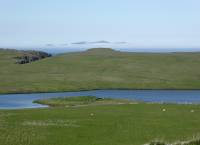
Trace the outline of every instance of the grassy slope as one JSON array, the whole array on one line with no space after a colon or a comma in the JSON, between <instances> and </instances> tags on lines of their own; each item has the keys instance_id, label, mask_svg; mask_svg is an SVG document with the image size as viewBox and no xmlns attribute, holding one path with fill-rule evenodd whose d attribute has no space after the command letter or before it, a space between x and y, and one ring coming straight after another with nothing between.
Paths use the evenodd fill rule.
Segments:
<instances>
[{"instance_id":1,"label":"grassy slope","mask_svg":"<svg viewBox=\"0 0 200 145\"><path fill-rule=\"evenodd\" d=\"M125 53L113 51L109 49L94 49L86 52L68 53L39 61L24 65L14 64L15 60L12 58L20 52L12 51L6 51L0 50L0 93L29 92L67 91L98 89L114 89L118 88L125 89L200 89L200 53L174 53L158 54L154 53L150 54L144 53Z\"/></svg>"},{"instance_id":2,"label":"grassy slope","mask_svg":"<svg viewBox=\"0 0 200 145\"><path fill-rule=\"evenodd\" d=\"M81 107L59 108L39 109L17 110L4 111L0 109L0 144L3 145L141 145L156 139L160 139L169 142L173 142L179 140L186 140L190 139L195 135L199 135L200 131L200 105L172 105L150 104L131 104L129 105L116 105L94 106ZM166 108L165 112L161 111ZM192 114L191 110L195 110Z\"/></svg>"}]
</instances>

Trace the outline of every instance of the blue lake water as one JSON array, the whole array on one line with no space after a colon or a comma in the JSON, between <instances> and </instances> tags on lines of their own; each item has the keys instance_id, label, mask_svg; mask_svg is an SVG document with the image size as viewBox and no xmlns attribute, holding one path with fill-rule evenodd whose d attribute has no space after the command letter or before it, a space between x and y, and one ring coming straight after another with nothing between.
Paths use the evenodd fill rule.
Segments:
<instances>
[{"instance_id":1,"label":"blue lake water","mask_svg":"<svg viewBox=\"0 0 200 145\"><path fill-rule=\"evenodd\" d=\"M25 94L16 94L0 95L0 109L18 109L29 108L33 108L48 107L41 105L32 103L34 100L41 99L56 97L78 96L89 95L100 97L119 98L123 98L132 100L136 100L148 102L165 103L176 103L183 104L192 103L199 104L200 102L200 90L96 90L92 91L88 91L72 92L52 93L45 93Z\"/></svg>"}]
</instances>

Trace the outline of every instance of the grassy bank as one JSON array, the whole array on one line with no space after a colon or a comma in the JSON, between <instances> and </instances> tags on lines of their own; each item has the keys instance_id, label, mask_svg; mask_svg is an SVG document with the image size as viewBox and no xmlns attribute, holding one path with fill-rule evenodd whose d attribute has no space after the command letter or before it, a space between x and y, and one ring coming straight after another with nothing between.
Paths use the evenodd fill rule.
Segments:
<instances>
[{"instance_id":1,"label":"grassy bank","mask_svg":"<svg viewBox=\"0 0 200 145\"><path fill-rule=\"evenodd\" d=\"M100 105L108 105L121 104L125 104L136 103L136 102L125 100L120 99L104 98L100 98L93 96L79 96L77 97L71 97L53 98L42 100L35 100L34 103L42 104L44 105L48 105L52 107L64 107L77 106Z\"/></svg>"},{"instance_id":2,"label":"grassy bank","mask_svg":"<svg viewBox=\"0 0 200 145\"><path fill-rule=\"evenodd\" d=\"M143 104L99 105L90 105L83 107L57 107L42 109L9 110L0 110L0 144L3 145L74 145L140 145L151 142L158 139L167 142L185 141L189 140L195 136L199 137L200 129L200 105L185 105L163 104L147 104L141 103Z\"/></svg>"},{"instance_id":3,"label":"grassy bank","mask_svg":"<svg viewBox=\"0 0 200 145\"><path fill-rule=\"evenodd\" d=\"M199 79L200 73L200 53L161 53L163 54L155 53L136 53L120 52L109 49L93 49L83 52L67 53L26 64L15 64L16 60L15 57L20 55L21 51L7 50L0 50L0 93L15 93L47 92L72 91L98 89L200 89L200 83Z\"/></svg>"},{"instance_id":4,"label":"grassy bank","mask_svg":"<svg viewBox=\"0 0 200 145\"><path fill-rule=\"evenodd\" d=\"M159 141L155 141L145 145L200 145L200 140L198 139L192 139L194 140L184 141L178 141L174 143L167 143Z\"/></svg>"}]
</instances>

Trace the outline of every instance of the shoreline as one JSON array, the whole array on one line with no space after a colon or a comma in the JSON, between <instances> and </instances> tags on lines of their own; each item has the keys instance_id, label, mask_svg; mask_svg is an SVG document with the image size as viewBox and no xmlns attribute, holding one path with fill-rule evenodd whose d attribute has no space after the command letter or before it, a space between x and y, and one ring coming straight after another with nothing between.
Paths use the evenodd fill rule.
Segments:
<instances>
[{"instance_id":1,"label":"shoreline","mask_svg":"<svg viewBox=\"0 0 200 145\"><path fill-rule=\"evenodd\" d=\"M165 88L161 89L126 89L118 88L112 89L108 88L106 89L86 89L80 90L82 89L78 90L73 90L57 91L40 91L36 92L38 91L22 92L13 92L1 93L0 91L0 95L7 95L22 94L39 94L54 93L62 93L77 92L95 91L106 91L111 90L116 91L114 90L127 91L132 91L130 90L135 91L200 91L200 88L196 89L169 89L171 88L163 89Z\"/></svg>"}]
</instances>

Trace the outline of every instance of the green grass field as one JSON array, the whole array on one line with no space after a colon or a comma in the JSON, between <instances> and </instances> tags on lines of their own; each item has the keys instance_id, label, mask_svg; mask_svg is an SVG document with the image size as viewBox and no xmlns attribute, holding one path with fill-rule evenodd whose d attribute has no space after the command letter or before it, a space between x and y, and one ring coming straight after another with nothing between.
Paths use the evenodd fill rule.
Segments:
<instances>
[{"instance_id":1,"label":"green grass field","mask_svg":"<svg viewBox=\"0 0 200 145\"><path fill-rule=\"evenodd\" d=\"M165 53L161 54L157 53L134 53L120 52L109 49L93 49L83 52L69 53L63 54L49 58L23 65L15 64L16 60L13 58L20 55L20 51L8 50L0 50L0 93L13 93L36 92L46 92L69 91L87 90L96 89L200 89L200 53Z\"/></svg>"},{"instance_id":2,"label":"green grass field","mask_svg":"<svg viewBox=\"0 0 200 145\"><path fill-rule=\"evenodd\" d=\"M0 144L3 145L141 145L156 140L156 139L168 142L191 140L194 136L199 137L200 129L200 105L185 105L163 104L150 104L140 103L138 104L106 105L89 106L81 107L60 107L41 109L10 110L0 110Z\"/></svg>"}]
</instances>

